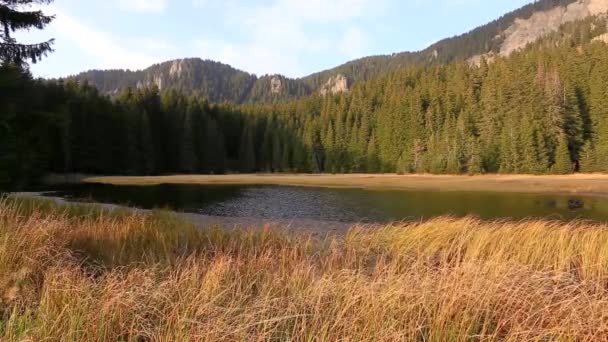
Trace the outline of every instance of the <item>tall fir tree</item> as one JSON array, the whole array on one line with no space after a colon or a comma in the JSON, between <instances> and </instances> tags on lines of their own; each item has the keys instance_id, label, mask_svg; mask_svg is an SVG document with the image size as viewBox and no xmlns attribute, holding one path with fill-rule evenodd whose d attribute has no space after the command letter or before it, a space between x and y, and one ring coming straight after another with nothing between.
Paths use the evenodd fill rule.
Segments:
<instances>
[{"instance_id":1,"label":"tall fir tree","mask_svg":"<svg viewBox=\"0 0 608 342\"><path fill-rule=\"evenodd\" d=\"M251 124L247 124L243 129L240 146L239 153L240 171L244 173L250 173L256 171L256 164L255 141L255 129Z\"/></svg>"},{"instance_id":2,"label":"tall fir tree","mask_svg":"<svg viewBox=\"0 0 608 342\"><path fill-rule=\"evenodd\" d=\"M197 163L197 158L195 149L193 123L193 119L192 114L188 109L183 117L181 128L180 157L180 172L188 173L192 173L195 171Z\"/></svg>"},{"instance_id":3,"label":"tall fir tree","mask_svg":"<svg viewBox=\"0 0 608 342\"><path fill-rule=\"evenodd\" d=\"M35 63L52 51L53 39L41 43L31 44L22 44L17 42L13 35L17 30L44 29L55 17L46 15L41 11L26 11L22 9L31 5L42 4L49 4L54 0L0 0L0 61L7 63L12 63L19 66L23 66L29 61Z\"/></svg>"},{"instance_id":4,"label":"tall fir tree","mask_svg":"<svg viewBox=\"0 0 608 342\"><path fill-rule=\"evenodd\" d=\"M569 174L573 172L571 156L566 136L561 136L558 143L557 148L555 152L555 162L551 169L554 174Z\"/></svg>"},{"instance_id":5,"label":"tall fir tree","mask_svg":"<svg viewBox=\"0 0 608 342\"><path fill-rule=\"evenodd\" d=\"M601 171L601 170L598 166L598 160L595 147L593 141L589 140L584 146L581 151L580 164L580 171L586 173L591 173Z\"/></svg>"}]
</instances>

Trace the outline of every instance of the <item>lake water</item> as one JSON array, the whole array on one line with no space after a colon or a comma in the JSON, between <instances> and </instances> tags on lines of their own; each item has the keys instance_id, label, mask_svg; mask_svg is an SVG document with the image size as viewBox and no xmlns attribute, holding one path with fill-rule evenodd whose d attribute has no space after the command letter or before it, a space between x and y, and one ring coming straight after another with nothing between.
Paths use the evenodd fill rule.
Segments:
<instances>
[{"instance_id":1,"label":"lake water","mask_svg":"<svg viewBox=\"0 0 608 342\"><path fill-rule=\"evenodd\" d=\"M165 208L177 211L217 216L277 219L308 219L343 222L387 222L397 220L428 218L444 215L466 216L473 215L486 219L508 218L519 219L531 217L569 220L574 219L585 219L608 222L608 198L598 197L581 197L565 195L498 193L385 190L307 188L282 186L170 185L148 186L119 186L95 184L63 185L48 195L63 197L72 200L118 204L147 209Z\"/></svg>"}]
</instances>

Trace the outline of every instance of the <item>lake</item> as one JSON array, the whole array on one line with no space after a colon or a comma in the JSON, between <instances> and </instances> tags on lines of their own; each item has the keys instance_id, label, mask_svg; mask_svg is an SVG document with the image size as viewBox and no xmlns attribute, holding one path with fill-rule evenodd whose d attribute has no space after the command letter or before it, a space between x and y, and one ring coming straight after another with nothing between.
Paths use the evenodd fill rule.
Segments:
<instances>
[{"instance_id":1,"label":"lake","mask_svg":"<svg viewBox=\"0 0 608 342\"><path fill-rule=\"evenodd\" d=\"M70 200L118 204L146 209L163 208L184 212L223 217L241 217L271 219L310 219L322 221L351 222L388 222L398 220L428 218L445 215L463 216L472 215L487 219L520 219L532 217L569 220L576 219L585 219L608 222L608 197L582 197L571 195L459 192L312 188L283 186L185 185L125 186L94 184L79 184L56 187L46 195L62 197Z\"/></svg>"}]
</instances>

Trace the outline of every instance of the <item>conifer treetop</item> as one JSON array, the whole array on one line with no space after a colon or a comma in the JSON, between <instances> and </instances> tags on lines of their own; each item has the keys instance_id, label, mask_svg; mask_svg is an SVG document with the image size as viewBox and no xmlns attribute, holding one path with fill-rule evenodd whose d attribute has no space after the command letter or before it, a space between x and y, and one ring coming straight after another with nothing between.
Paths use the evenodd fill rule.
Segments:
<instances>
[{"instance_id":1,"label":"conifer treetop","mask_svg":"<svg viewBox=\"0 0 608 342\"><path fill-rule=\"evenodd\" d=\"M54 0L0 0L0 60L4 63L13 63L17 65L27 65L27 60L36 63L49 53L53 52L52 45L54 42L53 38L43 43L27 44L21 44L12 37L12 33L19 30L40 29L44 29L54 18L54 16L47 16L41 10L33 11L28 11L27 8L33 5L40 5L49 4Z\"/></svg>"}]
</instances>

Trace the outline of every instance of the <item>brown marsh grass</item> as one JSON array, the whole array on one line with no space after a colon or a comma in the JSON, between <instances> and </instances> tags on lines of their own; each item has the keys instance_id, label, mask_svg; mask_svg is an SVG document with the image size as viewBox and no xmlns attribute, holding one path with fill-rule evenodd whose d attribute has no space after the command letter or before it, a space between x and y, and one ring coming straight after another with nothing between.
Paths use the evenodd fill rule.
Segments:
<instances>
[{"instance_id":1,"label":"brown marsh grass","mask_svg":"<svg viewBox=\"0 0 608 342\"><path fill-rule=\"evenodd\" d=\"M121 176L93 177L79 176L71 181L123 185L131 185L144 186L164 184L208 184L263 185L283 185L309 187L349 188L454 191L501 192L530 193L570 193L591 196L608 196L608 175L604 174L542 175L500 175L494 174L470 176L462 175L430 175L418 174L406 175L384 174L276 174L235 174L231 175L180 175L158 176ZM64 183L69 180L62 176L57 176L49 181Z\"/></svg>"},{"instance_id":2,"label":"brown marsh grass","mask_svg":"<svg viewBox=\"0 0 608 342\"><path fill-rule=\"evenodd\" d=\"M3 200L0 205L0 339L8 341L245 341L280 340L303 341L467 341L543 341L550 340L589 341L608 340L608 227L585 222L565 223L543 221L485 222L470 218L440 218L424 222L396 224L379 229L355 228L345 236L317 240L302 234L264 228L233 231L212 227L200 229L163 212L148 214L111 211L81 206L58 207L48 202L25 200Z\"/></svg>"}]
</instances>

